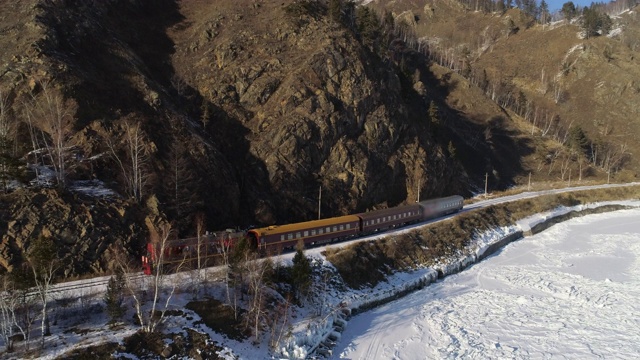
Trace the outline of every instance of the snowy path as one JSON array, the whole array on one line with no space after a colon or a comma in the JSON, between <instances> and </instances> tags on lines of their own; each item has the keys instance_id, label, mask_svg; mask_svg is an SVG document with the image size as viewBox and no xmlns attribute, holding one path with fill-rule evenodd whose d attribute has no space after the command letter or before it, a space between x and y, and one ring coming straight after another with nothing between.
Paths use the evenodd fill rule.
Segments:
<instances>
[{"instance_id":1,"label":"snowy path","mask_svg":"<svg viewBox=\"0 0 640 360\"><path fill-rule=\"evenodd\" d=\"M588 359L599 358L636 359L640 354L640 275L640 210L634 209L579 218L557 225L542 233L510 244L497 254L465 271L398 300L352 318L334 352L336 357L351 359L444 359L454 358L507 359L553 358Z\"/></svg>"}]
</instances>

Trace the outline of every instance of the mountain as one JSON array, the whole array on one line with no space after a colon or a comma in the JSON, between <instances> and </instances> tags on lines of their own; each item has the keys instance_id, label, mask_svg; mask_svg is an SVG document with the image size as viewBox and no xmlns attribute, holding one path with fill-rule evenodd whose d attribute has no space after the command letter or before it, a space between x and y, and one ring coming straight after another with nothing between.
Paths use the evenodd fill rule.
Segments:
<instances>
[{"instance_id":1,"label":"mountain","mask_svg":"<svg viewBox=\"0 0 640 360\"><path fill-rule=\"evenodd\" d=\"M15 1L0 0L0 84L6 133L0 133L13 144L7 154L30 167L10 178L25 183L2 196L0 214L3 266L8 269L19 264L32 238L49 235L61 244L60 256L67 258L66 276L108 270L109 247L121 242L135 259L141 254L149 231L160 222L172 222L176 237L194 235L194 221L201 213L209 230L309 220L317 216L319 199L322 218L405 203L440 195L477 193L488 182L490 191L524 182L531 172L534 181L565 180L569 172L594 179L606 177L606 170L621 178L635 176L637 167L630 135L637 131L638 69L635 58L635 13L629 12L617 19L614 36L579 39L576 24L535 25L515 8L501 14L476 12L455 1L375 1L364 7L330 1L179 1L171 0ZM114 192L106 198L73 191L75 183L92 180ZM580 124L584 137L560 144L574 124ZM54 169L54 189L41 188L43 172ZM560 83L561 102L553 98L555 82ZM512 105L526 98L519 109ZM600 165L600 156L611 159ZM625 144L624 152L612 153Z\"/></svg>"}]
</instances>

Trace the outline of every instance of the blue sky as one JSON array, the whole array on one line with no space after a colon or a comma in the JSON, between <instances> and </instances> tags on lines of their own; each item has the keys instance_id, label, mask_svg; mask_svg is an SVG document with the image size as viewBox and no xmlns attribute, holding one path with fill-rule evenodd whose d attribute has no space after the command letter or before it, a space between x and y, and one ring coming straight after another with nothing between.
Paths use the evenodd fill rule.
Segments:
<instances>
[{"instance_id":1,"label":"blue sky","mask_svg":"<svg viewBox=\"0 0 640 360\"><path fill-rule=\"evenodd\" d=\"M588 6L593 2L601 2L602 0L595 1L593 0L546 0L549 6L549 9L552 11L560 9L565 2L571 1L577 6ZM540 2L539 0L538 3Z\"/></svg>"}]
</instances>

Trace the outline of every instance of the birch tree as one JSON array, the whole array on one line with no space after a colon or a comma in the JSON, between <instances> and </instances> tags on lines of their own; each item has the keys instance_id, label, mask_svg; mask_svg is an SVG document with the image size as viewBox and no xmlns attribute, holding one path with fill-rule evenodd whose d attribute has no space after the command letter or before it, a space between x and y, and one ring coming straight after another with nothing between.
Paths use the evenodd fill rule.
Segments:
<instances>
[{"instance_id":1,"label":"birch tree","mask_svg":"<svg viewBox=\"0 0 640 360\"><path fill-rule=\"evenodd\" d=\"M267 286L267 280L273 271L273 264L270 258L259 260L257 254L252 251L245 252L245 263L247 267L247 275L250 300L250 304L246 322L251 325L256 344L260 342L262 332L261 325L267 314L265 310L265 302Z\"/></svg>"},{"instance_id":2,"label":"birch tree","mask_svg":"<svg viewBox=\"0 0 640 360\"><path fill-rule=\"evenodd\" d=\"M126 292L130 295L133 300L136 317L143 332L154 332L158 326L164 322L166 313L169 307L177 286L176 282L172 283L167 286L166 266L166 254L169 247L169 242L173 232L170 224L166 223L161 225L153 226L150 230L150 241L153 245L153 254L154 267L151 275L142 279L146 286L142 286L131 275L132 271L129 262L125 260L127 256L116 256L119 260L117 264L120 270L125 274L124 279ZM185 262L185 257L171 270L180 271ZM165 298L162 300L162 292L166 292ZM148 294L148 300L145 294Z\"/></svg>"},{"instance_id":3,"label":"birch tree","mask_svg":"<svg viewBox=\"0 0 640 360\"><path fill-rule=\"evenodd\" d=\"M117 144L112 139L107 137L106 142L111 154L119 169L125 184L125 187L130 197L134 199L138 202L142 200L148 179L148 169L150 158L145 146L146 138L141 128L140 123L134 120L128 120L123 123L123 131Z\"/></svg>"},{"instance_id":4,"label":"birch tree","mask_svg":"<svg viewBox=\"0 0 640 360\"><path fill-rule=\"evenodd\" d=\"M45 336L50 335L50 326L48 316L48 308L47 303L49 299L51 288L54 282L56 273L60 266L60 262L58 259L57 249L55 243L51 238L40 236L30 247L28 251L27 258L33 273L35 285L37 292L37 296L42 305L41 312L41 346L44 347Z\"/></svg>"},{"instance_id":5,"label":"birch tree","mask_svg":"<svg viewBox=\"0 0 640 360\"><path fill-rule=\"evenodd\" d=\"M62 187L66 187L67 168L71 159L71 151L74 145L72 135L74 114L78 105L71 99L65 100L59 92L52 88L50 82L40 82L39 84L41 89L40 93L32 96L31 103L31 110L28 115L29 121L34 120L36 125L39 130L40 140L45 150L46 156L49 160L48 165L53 168L58 185Z\"/></svg>"},{"instance_id":6,"label":"birch tree","mask_svg":"<svg viewBox=\"0 0 640 360\"><path fill-rule=\"evenodd\" d=\"M24 331L19 325L17 318L17 310L19 306L19 294L12 280L8 274L0 276L0 335L4 342L6 351L9 352L13 351L14 345L14 332L17 328L24 336Z\"/></svg>"}]
</instances>

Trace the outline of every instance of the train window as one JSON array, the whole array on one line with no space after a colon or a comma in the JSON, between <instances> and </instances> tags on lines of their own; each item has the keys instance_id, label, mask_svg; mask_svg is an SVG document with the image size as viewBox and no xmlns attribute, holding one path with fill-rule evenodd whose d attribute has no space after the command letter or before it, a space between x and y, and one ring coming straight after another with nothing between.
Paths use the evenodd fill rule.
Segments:
<instances>
[{"instance_id":1,"label":"train window","mask_svg":"<svg viewBox=\"0 0 640 360\"><path fill-rule=\"evenodd\" d=\"M304 237L305 237L309 236L309 231L304 231Z\"/></svg>"},{"instance_id":2,"label":"train window","mask_svg":"<svg viewBox=\"0 0 640 360\"><path fill-rule=\"evenodd\" d=\"M344 225L340 225L339 229L342 231L343 229L344 231Z\"/></svg>"},{"instance_id":3,"label":"train window","mask_svg":"<svg viewBox=\"0 0 640 360\"><path fill-rule=\"evenodd\" d=\"M378 225L379 224L381 219L379 217L377 220Z\"/></svg>"},{"instance_id":4,"label":"train window","mask_svg":"<svg viewBox=\"0 0 640 360\"><path fill-rule=\"evenodd\" d=\"M289 233L287 236L288 240L292 240L293 238L293 233Z\"/></svg>"},{"instance_id":5,"label":"train window","mask_svg":"<svg viewBox=\"0 0 640 360\"><path fill-rule=\"evenodd\" d=\"M301 238L301 233L299 232L296 233L296 238Z\"/></svg>"},{"instance_id":6,"label":"train window","mask_svg":"<svg viewBox=\"0 0 640 360\"><path fill-rule=\"evenodd\" d=\"M311 234L312 236L316 235L316 230L311 230Z\"/></svg>"},{"instance_id":7,"label":"train window","mask_svg":"<svg viewBox=\"0 0 640 360\"><path fill-rule=\"evenodd\" d=\"M323 234L323 232L324 232L322 228L321 228L319 229L318 230L318 234Z\"/></svg>"},{"instance_id":8,"label":"train window","mask_svg":"<svg viewBox=\"0 0 640 360\"><path fill-rule=\"evenodd\" d=\"M330 227L326 227L326 233L330 233L331 232L331 228Z\"/></svg>"},{"instance_id":9,"label":"train window","mask_svg":"<svg viewBox=\"0 0 640 360\"><path fill-rule=\"evenodd\" d=\"M285 235L283 235L285 234L281 235L280 240L283 241L285 240Z\"/></svg>"},{"instance_id":10,"label":"train window","mask_svg":"<svg viewBox=\"0 0 640 360\"><path fill-rule=\"evenodd\" d=\"M333 231L336 232L338 230L337 226L333 226Z\"/></svg>"}]
</instances>

